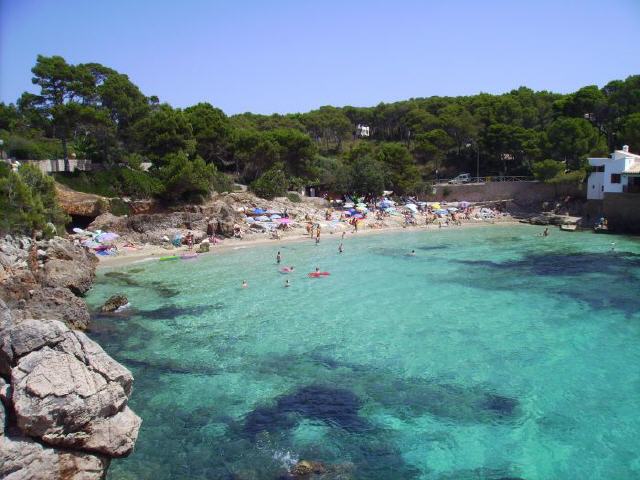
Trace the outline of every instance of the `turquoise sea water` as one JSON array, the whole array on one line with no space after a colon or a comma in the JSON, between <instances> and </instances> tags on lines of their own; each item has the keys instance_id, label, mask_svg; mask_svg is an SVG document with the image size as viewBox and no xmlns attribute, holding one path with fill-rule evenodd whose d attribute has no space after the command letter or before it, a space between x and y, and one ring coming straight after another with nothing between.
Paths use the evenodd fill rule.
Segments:
<instances>
[{"instance_id":1,"label":"turquoise sea water","mask_svg":"<svg viewBox=\"0 0 640 480\"><path fill-rule=\"evenodd\" d=\"M330 466L326 478L391 479L640 479L640 241L634 238L554 231L549 238L538 237L541 227L497 226L366 236L347 235L344 254L337 254L339 236L326 235L319 247L311 243L273 244L185 261L143 263L101 273L87 300L96 308L112 293L126 293L134 309L126 317L96 317L90 335L134 373L135 383L131 406L144 420L134 454L112 463L108 479L276 479L297 459L319 460ZM284 265L296 265L293 275L280 274L274 258L280 248ZM332 273L328 278L310 279L305 275L317 266ZM250 288L239 288L245 278Z\"/></svg>"}]
</instances>

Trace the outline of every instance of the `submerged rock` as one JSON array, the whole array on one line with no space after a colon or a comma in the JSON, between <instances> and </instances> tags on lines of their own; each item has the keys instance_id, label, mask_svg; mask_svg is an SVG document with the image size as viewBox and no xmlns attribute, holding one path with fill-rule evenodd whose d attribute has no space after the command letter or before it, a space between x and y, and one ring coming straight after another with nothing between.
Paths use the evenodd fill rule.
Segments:
<instances>
[{"instance_id":1,"label":"submerged rock","mask_svg":"<svg viewBox=\"0 0 640 480\"><path fill-rule=\"evenodd\" d=\"M113 312L126 305L129 303L127 297L123 295L114 295L109 298L101 308L101 312Z\"/></svg>"},{"instance_id":2,"label":"submerged rock","mask_svg":"<svg viewBox=\"0 0 640 480\"><path fill-rule=\"evenodd\" d=\"M302 460L295 465L291 468L290 473L296 477L307 476L313 474L320 474L325 473L326 469L322 463L314 461Z\"/></svg>"}]
</instances>

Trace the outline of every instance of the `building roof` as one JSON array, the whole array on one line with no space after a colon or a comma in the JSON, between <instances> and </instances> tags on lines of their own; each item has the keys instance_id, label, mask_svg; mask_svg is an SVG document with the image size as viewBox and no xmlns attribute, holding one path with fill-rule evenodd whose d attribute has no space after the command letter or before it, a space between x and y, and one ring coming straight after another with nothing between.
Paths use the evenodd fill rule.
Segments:
<instances>
[{"instance_id":1,"label":"building roof","mask_svg":"<svg viewBox=\"0 0 640 480\"><path fill-rule=\"evenodd\" d=\"M626 174L640 174L640 162L634 162L625 170L621 173Z\"/></svg>"},{"instance_id":2,"label":"building roof","mask_svg":"<svg viewBox=\"0 0 640 480\"><path fill-rule=\"evenodd\" d=\"M620 150L615 150L615 153L622 154L622 155L634 157L640 159L640 155L632 153L628 151Z\"/></svg>"}]
</instances>

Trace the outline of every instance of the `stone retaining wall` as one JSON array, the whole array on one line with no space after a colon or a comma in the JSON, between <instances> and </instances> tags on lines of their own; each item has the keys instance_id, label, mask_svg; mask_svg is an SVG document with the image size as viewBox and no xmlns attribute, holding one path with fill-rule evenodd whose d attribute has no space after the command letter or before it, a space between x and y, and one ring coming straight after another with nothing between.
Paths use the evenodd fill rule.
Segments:
<instances>
[{"instance_id":1,"label":"stone retaining wall","mask_svg":"<svg viewBox=\"0 0 640 480\"><path fill-rule=\"evenodd\" d=\"M608 221L609 228L615 232L640 234L640 194L624 193L605 193L603 201L603 212Z\"/></svg>"},{"instance_id":2,"label":"stone retaining wall","mask_svg":"<svg viewBox=\"0 0 640 480\"><path fill-rule=\"evenodd\" d=\"M525 204L539 202L556 198L562 198L569 196L576 198L586 198L584 185L570 184L547 184L535 181L525 181L521 182L491 182L480 184L437 185L435 195L429 195L429 200L464 201L476 202L498 200L511 200Z\"/></svg>"}]
</instances>

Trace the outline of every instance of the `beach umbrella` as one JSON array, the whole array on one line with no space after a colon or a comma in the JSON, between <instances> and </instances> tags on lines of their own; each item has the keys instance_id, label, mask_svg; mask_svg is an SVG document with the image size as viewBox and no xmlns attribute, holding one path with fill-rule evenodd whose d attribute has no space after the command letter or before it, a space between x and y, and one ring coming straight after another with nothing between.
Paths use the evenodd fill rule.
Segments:
<instances>
[{"instance_id":1,"label":"beach umbrella","mask_svg":"<svg viewBox=\"0 0 640 480\"><path fill-rule=\"evenodd\" d=\"M291 223L291 219L289 218L278 218L277 221L278 223L283 224L289 224Z\"/></svg>"},{"instance_id":2,"label":"beach umbrella","mask_svg":"<svg viewBox=\"0 0 640 480\"><path fill-rule=\"evenodd\" d=\"M281 216L277 214L272 214L270 218L272 219L270 220L276 220L281 218Z\"/></svg>"},{"instance_id":3,"label":"beach umbrella","mask_svg":"<svg viewBox=\"0 0 640 480\"><path fill-rule=\"evenodd\" d=\"M352 216L357 219L362 219L363 217L363 215L359 213L356 214Z\"/></svg>"},{"instance_id":4,"label":"beach umbrella","mask_svg":"<svg viewBox=\"0 0 640 480\"><path fill-rule=\"evenodd\" d=\"M451 212L457 212L459 209L455 207L450 207L447 209Z\"/></svg>"},{"instance_id":5,"label":"beach umbrella","mask_svg":"<svg viewBox=\"0 0 640 480\"><path fill-rule=\"evenodd\" d=\"M261 216L255 217L255 220L259 222L268 222L270 220L268 216L263 215Z\"/></svg>"},{"instance_id":6,"label":"beach umbrella","mask_svg":"<svg viewBox=\"0 0 640 480\"><path fill-rule=\"evenodd\" d=\"M470 203L466 201L463 201L459 203L459 206L462 208L467 208L470 204Z\"/></svg>"},{"instance_id":7,"label":"beach umbrella","mask_svg":"<svg viewBox=\"0 0 640 480\"><path fill-rule=\"evenodd\" d=\"M259 208L254 208L253 213L258 214L262 214L266 212L263 209Z\"/></svg>"},{"instance_id":8,"label":"beach umbrella","mask_svg":"<svg viewBox=\"0 0 640 480\"><path fill-rule=\"evenodd\" d=\"M439 209L435 210L435 213L439 215L446 215L448 213L447 210L442 209Z\"/></svg>"},{"instance_id":9,"label":"beach umbrella","mask_svg":"<svg viewBox=\"0 0 640 480\"><path fill-rule=\"evenodd\" d=\"M119 237L119 235L115 233L111 232L105 232L97 235L96 238L97 241L102 243L112 241Z\"/></svg>"}]
</instances>

